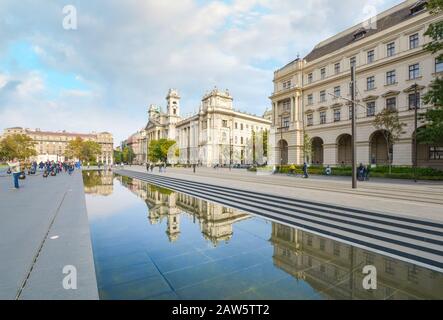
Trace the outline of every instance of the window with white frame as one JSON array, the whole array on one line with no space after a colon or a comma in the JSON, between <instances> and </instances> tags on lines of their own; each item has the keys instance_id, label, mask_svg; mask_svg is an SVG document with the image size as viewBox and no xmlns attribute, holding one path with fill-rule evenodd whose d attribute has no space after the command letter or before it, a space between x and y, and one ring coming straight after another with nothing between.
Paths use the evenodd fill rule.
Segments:
<instances>
[{"instance_id":1,"label":"window with white frame","mask_svg":"<svg viewBox=\"0 0 443 320\"><path fill-rule=\"evenodd\" d=\"M312 126L313 124L313 114L311 113L312 114L308 114L307 117L307 126Z\"/></svg>"},{"instance_id":2,"label":"window with white frame","mask_svg":"<svg viewBox=\"0 0 443 320\"><path fill-rule=\"evenodd\" d=\"M387 56L390 57L394 55L395 55L395 42L390 42L392 43L387 44Z\"/></svg>"},{"instance_id":3,"label":"window with white frame","mask_svg":"<svg viewBox=\"0 0 443 320\"><path fill-rule=\"evenodd\" d=\"M417 79L420 75L420 68L418 63L414 64L409 66L409 80Z\"/></svg>"},{"instance_id":4,"label":"window with white frame","mask_svg":"<svg viewBox=\"0 0 443 320\"><path fill-rule=\"evenodd\" d=\"M356 66L356 57L354 56L355 57L351 57L349 61L350 62L350 66Z\"/></svg>"},{"instance_id":5,"label":"window with white frame","mask_svg":"<svg viewBox=\"0 0 443 320\"><path fill-rule=\"evenodd\" d=\"M392 98L387 98L386 101L386 109L387 109L391 111L395 111L396 109L396 104L397 100L396 97L390 97Z\"/></svg>"},{"instance_id":6,"label":"window with white frame","mask_svg":"<svg viewBox=\"0 0 443 320\"><path fill-rule=\"evenodd\" d=\"M320 102L325 102L326 100L326 94L325 90L321 91L320 92Z\"/></svg>"},{"instance_id":7,"label":"window with white frame","mask_svg":"<svg viewBox=\"0 0 443 320\"><path fill-rule=\"evenodd\" d=\"M416 34L410 35L409 38L409 47L410 49L414 49L418 47L419 45L419 35L417 32Z\"/></svg>"},{"instance_id":8,"label":"window with white frame","mask_svg":"<svg viewBox=\"0 0 443 320\"><path fill-rule=\"evenodd\" d=\"M340 63L335 63L334 67L334 71L336 75L340 73Z\"/></svg>"},{"instance_id":9,"label":"window with white frame","mask_svg":"<svg viewBox=\"0 0 443 320\"><path fill-rule=\"evenodd\" d=\"M375 60L375 51L373 50L371 50L367 52L367 63L369 64L374 62Z\"/></svg>"},{"instance_id":10,"label":"window with white frame","mask_svg":"<svg viewBox=\"0 0 443 320\"><path fill-rule=\"evenodd\" d=\"M320 114L320 124L325 124L326 122L326 111L321 111Z\"/></svg>"},{"instance_id":11,"label":"window with white frame","mask_svg":"<svg viewBox=\"0 0 443 320\"><path fill-rule=\"evenodd\" d=\"M396 72L397 71L393 70L386 73L386 83L387 85L391 85L396 83Z\"/></svg>"},{"instance_id":12,"label":"window with white frame","mask_svg":"<svg viewBox=\"0 0 443 320\"><path fill-rule=\"evenodd\" d=\"M420 109L420 93L417 92L417 94L413 93L410 93L408 96L408 102L409 108L410 110L414 110L416 105L418 109L419 107Z\"/></svg>"},{"instance_id":13,"label":"window with white frame","mask_svg":"<svg viewBox=\"0 0 443 320\"><path fill-rule=\"evenodd\" d=\"M375 116L375 101L371 101L367 103L367 107L366 109L367 113L367 117L370 117Z\"/></svg>"},{"instance_id":14,"label":"window with white frame","mask_svg":"<svg viewBox=\"0 0 443 320\"><path fill-rule=\"evenodd\" d=\"M321 79L325 79L326 75L326 69L324 68L323 67L320 71Z\"/></svg>"},{"instance_id":15,"label":"window with white frame","mask_svg":"<svg viewBox=\"0 0 443 320\"><path fill-rule=\"evenodd\" d=\"M340 86L336 86L335 88L334 86L334 94L335 98L340 97L341 95L341 88Z\"/></svg>"},{"instance_id":16,"label":"window with white frame","mask_svg":"<svg viewBox=\"0 0 443 320\"><path fill-rule=\"evenodd\" d=\"M309 94L307 97L307 103L308 105L312 105L313 103L313 94Z\"/></svg>"},{"instance_id":17,"label":"window with white frame","mask_svg":"<svg viewBox=\"0 0 443 320\"><path fill-rule=\"evenodd\" d=\"M367 90L371 90L375 89L375 76L372 76L367 78Z\"/></svg>"},{"instance_id":18,"label":"window with white frame","mask_svg":"<svg viewBox=\"0 0 443 320\"><path fill-rule=\"evenodd\" d=\"M290 118L288 117L284 117L283 120L283 128L289 128L289 126Z\"/></svg>"},{"instance_id":19,"label":"window with white frame","mask_svg":"<svg viewBox=\"0 0 443 320\"><path fill-rule=\"evenodd\" d=\"M309 73L308 76L308 84L311 84L313 81L313 73Z\"/></svg>"},{"instance_id":20,"label":"window with white frame","mask_svg":"<svg viewBox=\"0 0 443 320\"><path fill-rule=\"evenodd\" d=\"M443 58L441 59L436 58L435 61L435 69L436 73L443 72Z\"/></svg>"},{"instance_id":21,"label":"window with white frame","mask_svg":"<svg viewBox=\"0 0 443 320\"><path fill-rule=\"evenodd\" d=\"M334 122L337 122L341 120L341 110L339 109L334 109Z\"/></svg>"}]
</instances>

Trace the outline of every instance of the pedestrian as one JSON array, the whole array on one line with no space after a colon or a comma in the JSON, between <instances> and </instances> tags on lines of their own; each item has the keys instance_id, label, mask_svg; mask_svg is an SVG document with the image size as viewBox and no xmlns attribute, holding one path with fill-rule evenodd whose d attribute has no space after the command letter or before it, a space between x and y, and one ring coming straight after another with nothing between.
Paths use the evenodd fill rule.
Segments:
<instances>
[{"instance_id":1,"label":"pedestrian","mask_svg":"<svg viewBox=\"0 0 443 320\"><path fill-rule=\"evenodd\" d=\"M369 163L366 167L365 172L365 181L369 181L370 170L370 166Z\"/></svg>"},{"instance_id":2,"label":"pedestrian","mask_svg":"<svg viewBox=\"0 0 443 320\"><path fill-rule=\"evenodd\" d=\"M150 167L149 163L146 163L146 169L149 174L150 168Z\"/></svg>"},{"instance_id":3,"label":"pedestrian","mask_svg":"<svg viewBox=\"0 0 443 320\"><path fill-rule=\"evenodd\" d=\"M19 178L21 173L20 168L20 162L15 159L11 162L8 162L8 165L12 173L13 177L14 188L17 189L19 189Z\"/></svg>"},{"instance_id":4,"label":"pedestrian","mask_svg":"<svg viewBox=\"0 0 443 320\"><path fill-rule=\"evenodd\" d=\"M357 170L357 178L359 181L363 181L365 173L365 168L361 162Z\"/></svg>"},{"instance_id":5,"label":"pedestrian","mask_svg":"<svg viewBox=\"0 0 443 320\"><path fill-rule=\"evenodd\" d=\"M328 176L330 176L332 174L332 170L330 166L328 165L325 170L325 174Z\"/></svg>"},{"instance_id":6,"label":"pedestrian","mask_svg":"<svg viewBox=\"0 0 443 320\"><path fill-rule=\"evenodd\" d=\"M303 170L304 178L308 178L309 177L308 172L308 166L306 162L304 162L303 166Z\"/></svg>"}]
</instances>

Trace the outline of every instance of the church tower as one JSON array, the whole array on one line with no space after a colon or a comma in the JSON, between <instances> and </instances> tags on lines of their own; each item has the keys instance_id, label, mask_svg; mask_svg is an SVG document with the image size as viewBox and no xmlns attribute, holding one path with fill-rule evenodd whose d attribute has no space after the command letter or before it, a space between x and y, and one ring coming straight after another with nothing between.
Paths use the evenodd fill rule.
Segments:
<instances>
[{"instance_id":1,"label":"church tower","mask_svg":"<svg viewBox=\"0 0 443 320\"><path fill-rule=\"evenodd\" d=\"M169 89L169 90L168 94L166 98L167 102L167 112L170 117L180 117L180 97L177 90L173 89Z\"/></svg>"}]
</instances>

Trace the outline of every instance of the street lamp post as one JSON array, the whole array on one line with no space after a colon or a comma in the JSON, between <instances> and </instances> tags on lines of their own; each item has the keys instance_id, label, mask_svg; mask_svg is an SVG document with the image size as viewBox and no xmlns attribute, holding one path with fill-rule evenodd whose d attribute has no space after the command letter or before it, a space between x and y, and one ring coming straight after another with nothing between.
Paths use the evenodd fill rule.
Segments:
<instances>
[{"instance_id":1,"label":"street lamp post","mask_svg":"<svg viewBox=\"0 0 443 320\"><path fill-rule=\"evenodd\" d=\"M417 87L417 83L415 83L414 88L414 130L414 178L414 182L417 182L417 177L418 157L418 148L417 133L418 127L417 129L418 123L418 101L417 97L418 93Z\"/></svg>"},{"instance_id":2,"label":"street lamp post","mask_svg":"<svg viewBox=\"0 0 443 320\"><path fill-rule=\"evenodd\" d=\"M356 95L356 75L355 64L351 64L351 89L352 111L352 188L355 189L357 188L357 179L356 174L357 176L356 157L356 137L356 105L355 101Z\"/></svg>"}]
</instances>

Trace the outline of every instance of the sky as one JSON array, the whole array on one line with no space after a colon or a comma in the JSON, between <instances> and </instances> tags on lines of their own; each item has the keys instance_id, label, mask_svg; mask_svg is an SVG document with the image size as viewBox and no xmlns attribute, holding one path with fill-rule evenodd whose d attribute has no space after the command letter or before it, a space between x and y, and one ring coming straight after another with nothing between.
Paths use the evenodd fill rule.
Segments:
<instances>
[{"instance_id":1,"label":"sky","mask_svg":"<svg viewBox=\"0 0 443 320\"><path fill-rule=\"evenodd\" d=\"M0 0L0 129L17 126L47 130L64 130L78 132L107 131L113 133L115 145L144 126L147 121L147 108L151 103L165 107L165 97L169 88L176 88L181 94L181 115L185 116L198 110L202 96L215 87L229 90L234 99L234 108L261 116L270 105L269 97L273 90L273 72L298 57L307 55L317 43L368 18L368 14L385 10L401 2L397 0L237 0L214 1L194 0L19 0ZM62 11L67 4L76 8L77 29L65 29L63 23L72 11Z\"/></svg>"}]
</instances>

